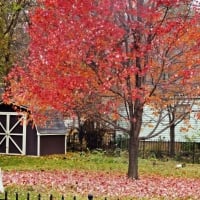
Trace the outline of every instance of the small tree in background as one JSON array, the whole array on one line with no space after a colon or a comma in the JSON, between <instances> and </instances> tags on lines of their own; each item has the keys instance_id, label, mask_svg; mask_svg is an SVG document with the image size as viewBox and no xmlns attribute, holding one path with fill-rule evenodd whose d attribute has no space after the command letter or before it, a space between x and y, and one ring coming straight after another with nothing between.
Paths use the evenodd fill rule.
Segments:
<instances>
[{"instance_id":1,"label":"small tree in background","mask_svg":"<svg viewBox=\"0 0 200 200\"><path fill-rule=\"evenodd\" d=\"M0 0L0 82L3 83L3 79L8 73L13 64L14 63L22 61L24 56L28 54L27 50L28 42L28 36L26 31L25 30L28 25L29 21L28 16L28 12L34 5L34 1L32 0L17 0L19 1L13 0L8 1L4 0Z\"/></svg>"}]
</instances>

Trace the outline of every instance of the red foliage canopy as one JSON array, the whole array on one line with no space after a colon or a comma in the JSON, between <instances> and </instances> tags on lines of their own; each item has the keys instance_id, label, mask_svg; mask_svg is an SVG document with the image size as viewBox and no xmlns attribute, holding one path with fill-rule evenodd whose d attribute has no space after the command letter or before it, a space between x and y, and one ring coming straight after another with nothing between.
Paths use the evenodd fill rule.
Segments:
<instances>
[{"instance_id":1,"label":"red foliage canopy","mask_svg":"<svg viewBox=\"0 0 200 200\"><path fill-rule=\"evenodd\" d=\"M71 111L82 101L76 101L84 98L87 94L98 93L102 96L112 96L112 102L108 101L103 101L108 103L105 109L112 108L116 112L116 105L123 100L129 101L131 96L131 101L138 99L145 101L154 93L154 90L158 85L169 88L171 83L181 83L174 79L188 79L193 63L187 63L187 55L192 56L193 61L197 61L193 53L199 49L195 43L199 34L196 28L190 31L190 23L197 24L197 18L191 16L190 8L187 5L188 1L151 0L144 2L140 0L134 1L112 1L108 0L98 1L90 1L38 0L39 5L31 14L31 25L28 30L31 40L29 48L30 56L26 60L27 65L22 67L15 67L9 75L8 78L11 84L10 92L5 94L5 101L9 98L13 101L19 104L24 104L28 106L33 110L38 111L38 107L45 109L49 106L62 111ZM167 82L163 83L159 78L164 72L169 74L174 73ZM176 59L185 57L185 64L184 68L178 64L174 64ZM153 78L152 84L143 81L144 77ZM139 87L136 82L137 77L141 78L142 83ZM183 51L179 57L175 54L179 51ZM183 47L188 40L188 48Z\"/></svg>"}]
</instances>

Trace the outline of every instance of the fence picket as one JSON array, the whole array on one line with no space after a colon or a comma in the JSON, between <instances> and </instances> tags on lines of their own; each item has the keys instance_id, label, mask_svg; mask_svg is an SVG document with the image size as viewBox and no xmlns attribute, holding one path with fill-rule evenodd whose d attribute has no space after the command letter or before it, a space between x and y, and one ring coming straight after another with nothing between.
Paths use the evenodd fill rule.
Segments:
<instances>
[{"instance_id":1,"label":"fence picket","mask_svg":"<svg viewBox=\"0 0 200 200\"><path fill-rule=\"evenodd\" d=\"M16 200L18 200L18 193L16 193Z\"/></svg>"},{"instance_id":2,"label":"fence picket","mask_svg":"<svg viewBox=\"0 0 200 200\"><path fill-rule=\"evenodd\" d=\"M27 193L27 200L30 200L30 193Z\"/></svg>"},{"instance_id":3,"label":"fence picket","mask_svg":"<svg viewBox=\"0 0 200 200\"><path fill-rule=\"evenodd\" d=\"M93 195L92 194L88 194L88 200L93 200Z\"/></svg>"},{"instance_id":4,"label":"fence picket","mask_svg":"<svg viewBox=\"0 0 200 200\"><path fill-rule=\"evenodd\" d=\"M6 190L5 193L5 200L8 200L8 194Z\"/></svg>"}]
</instances>

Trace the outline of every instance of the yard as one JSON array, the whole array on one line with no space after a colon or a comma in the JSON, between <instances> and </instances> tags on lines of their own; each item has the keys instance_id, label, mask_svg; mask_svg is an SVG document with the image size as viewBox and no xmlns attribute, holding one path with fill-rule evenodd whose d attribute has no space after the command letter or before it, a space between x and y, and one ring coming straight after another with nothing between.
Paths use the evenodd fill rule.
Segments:
<instances>
[{"instance_id":1,"label":"yard","mask_svg":"<svg viewBox=\"0 0 200 200\"><path fill-rule=\"evenodd\" d=\"M31 200L37 199L37 195L41 194L42 199L47 200L52 193L56 198L54 199L61 199L62 194L67 199L72 199L74 195L79 199L86 199L88 194L92 194L95 199L103 199L107 196L107 199L200 199L200 193L199 187L200 183L200 165L196 164L188 164L183 168L177 168L176 165L180 163L173 161L161 161L153 159L140 159L139 162L140 180L130 180L126 178L127 164L127 153L124 151L120 157L115 157L107 156L99 152L92 153L69 153L65 155L58 155L38 157L16 156L10 156L0 155L0 163L3 173L3 181L5 189L8 193L9 199L15 199L11 196L18 192L20 200L25 200L27 193L30 193ZM0 198L2 198L3 194L1 194Z\"/></svg>"}]
</instances>

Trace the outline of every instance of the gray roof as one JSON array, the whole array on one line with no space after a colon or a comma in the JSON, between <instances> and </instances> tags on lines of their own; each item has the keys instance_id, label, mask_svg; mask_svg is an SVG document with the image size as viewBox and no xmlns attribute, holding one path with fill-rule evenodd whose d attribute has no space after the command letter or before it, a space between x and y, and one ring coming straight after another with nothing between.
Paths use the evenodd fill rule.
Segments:
<instances>
[{"instance_id":1,"label":"gray roof","mask_svg":"<svg viewBox=\"0 0 200 200\"><path fill-rule=\"evenodd\" d=\"M60 118L56 117L52 119L50 120L52 121L47 121L45 126L37 126L37 129L38 133L42 135L43 134L55 135L58 134L65 135L67 132L67 130L64 123L64 120Z\"/></svg>"},{"instance_id":2,"label":"gray roof","mask_svg":"<svg viewBox=\"0 0 200 200\"><path fill-rule=\"evenodd\" d=\"M5 90L3 86L2 88L2 84L0 82L0 101L2 101L2 96Z\"/></svg>"},{"instance_id":3,"label":"gray roof","mask_svg":"<svg viewBox=\"0 0 200 200\"><path fill-rule=\"evenodd\" d=\"M35 124L35 126L39 134L50 135L54 135L58 134L63 135L67 134L67 129L64 122L62 115L57 111L53 110L50 110L46 112L47 117L48 115L48 120L47 120L45 125L43 126L42 126ZM0 86L0 98L1 96L1 93L3 93L3 90ZM0 99L0 104L5 104L3 103L5 102L1 101L1 97ZM18 106L26 109L28 108L24 106L23 106Z\"/></svg>"}]
</instances>

